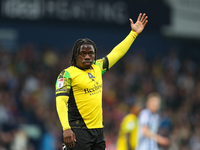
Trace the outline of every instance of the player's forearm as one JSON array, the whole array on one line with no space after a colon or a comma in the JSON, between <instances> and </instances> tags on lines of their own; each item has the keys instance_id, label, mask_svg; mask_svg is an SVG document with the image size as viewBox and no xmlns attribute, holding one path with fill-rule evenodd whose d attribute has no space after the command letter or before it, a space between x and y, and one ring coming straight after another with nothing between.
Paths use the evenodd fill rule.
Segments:
<instances>
[{"instance_id":1,"label":"player's forearm","mask_svg":"<svg viewBox=\"0 0 200 150\"><path fill-rule=\"evenodd\" d=\"M153 139L158 142L160 138L161 137L157 134L153 133L150 131L148 130L150 129L147 129L143 128L143 132L144 136L145 136L149 138Z\"/></svg>"},{"instance_id":2,"label":"player's forearm","mask_svg":"<svg viewBox=\"0 0 200 150\"><path fill-rule=\"evenodd\" d=\"M125 54L129 49L133 42L137 36L139 34L135 33L137 32L131 31L127 37L112 50L107 56L107 57L109 61L109 69L122 57L125 55Z\"/></svg>"},{"instance_id":3,"label":"player's forearm","mask_svg":"<svg viewBox=\"0 0 200 150\"><path fill-rule=\"evenodd\" d=\"M68 96L59 96L57 97L56 98L56 107L59 118L63 129L63 131L67 129L70 129L70 127L68 119L68 108L67 106Z\"/></svg>"}]
</instances>

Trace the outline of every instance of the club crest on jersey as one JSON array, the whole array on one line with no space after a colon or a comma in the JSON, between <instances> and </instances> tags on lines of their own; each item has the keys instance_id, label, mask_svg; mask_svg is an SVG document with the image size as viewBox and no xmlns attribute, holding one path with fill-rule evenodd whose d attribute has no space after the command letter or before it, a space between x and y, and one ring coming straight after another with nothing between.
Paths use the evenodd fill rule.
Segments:
<instances>
[{"instance_id":1,"label":"club crest on jersey","mask_svg":"<svg viewBox=\"0 0 200 150\"><path fill-rule=\"evenodd\" d=\"M96 78L90 73L88 73L89 78L91 79Z\"/></svg>"},{"instance_id":2,"label":"club crest on jersey","mask_svg":"<svg viewBox=\"0 0 200 150\"><path fill-rule=\"evenodd\" d=\"M58 78L57 87L58 88L62 88L64 85L64 78L60 78L59 80Z\"/></svg>"}]
</instances>

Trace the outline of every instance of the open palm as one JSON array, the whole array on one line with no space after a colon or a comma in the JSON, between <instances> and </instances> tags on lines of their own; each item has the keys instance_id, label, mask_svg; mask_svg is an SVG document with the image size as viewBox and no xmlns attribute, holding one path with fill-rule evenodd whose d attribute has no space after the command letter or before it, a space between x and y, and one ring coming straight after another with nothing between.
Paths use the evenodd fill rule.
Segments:
<instances>
[{"instance_id":1,"label":"open palm","mask_svg":"<svg viewBox=\"0 0 200 150\"><path fill-rule=\"evenodd\" d=\"M137 33L140 34L142 32L148 21L147 18L148 18L144 12L143 16L142 13L140 13L137 19L136 23L135 24L131 18L129 19L130 21L131 29Z\"/></svg>"}]
</instances>

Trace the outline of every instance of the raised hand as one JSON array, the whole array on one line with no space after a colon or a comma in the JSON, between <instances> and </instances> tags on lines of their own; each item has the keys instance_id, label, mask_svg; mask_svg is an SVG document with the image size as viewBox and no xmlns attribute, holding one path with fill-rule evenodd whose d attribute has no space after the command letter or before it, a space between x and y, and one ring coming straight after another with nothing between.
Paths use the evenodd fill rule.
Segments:
<instances>
[{"instance_id":1,"label":"raised hand","mask_svg":"<svg viewBox=\"0 0 200 150\"><path fill-rule=\"evenodd\" d=\"M137 33L140 34L142 32L148 21L147 18L148 18L144 12L143 16L142 13L140 13L137 19L136 23L135 24L131 18L129 19L130 21L131 29Z\"/></svg>"}]
</instances>

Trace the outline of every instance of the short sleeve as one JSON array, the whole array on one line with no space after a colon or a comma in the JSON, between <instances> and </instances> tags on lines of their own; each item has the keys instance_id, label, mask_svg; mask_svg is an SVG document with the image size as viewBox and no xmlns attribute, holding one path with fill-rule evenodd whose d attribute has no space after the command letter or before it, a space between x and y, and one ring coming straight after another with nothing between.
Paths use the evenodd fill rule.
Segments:
<instances>
[{"instance_id":1,"label":"short sleeve","mask_svg":"<svg viewBox=\"0 0 200 150\"><path fill-rule=\"evenodd\" d=\"M57 79L55 87L56 91L55 92L56 96L69 96L71 88L71 85L72 79L70 75L67 71L63 70L59 75Z\"/></svg>"},{"instance_id":2,"label":"short sleeve","mask_svg":"<svg viewBox=\"0 0 200 150\"><path fill-rule=\"evenodd\" d=\"M105 57L101 59L98 59L95 64L100 67L102 74L103 75L107 70L108 72L109 61L108 63L108 59L109 58Z\"/></svg>"},{"instance_id":3,"label":"short sleeve","mask_svg":"<svg viewBox=\"0 0 200 150\"><path fill-rule=\"evenodd\" d=\"M148 111L145 110L141 112L139 116L139 121L141 126L148 125L149 125L149 120L150 122L149 118L150 120L150 115Z\"/></svg>"},{"instance_id":4,"label":"short sleeve","mask_svg":"<svg viewBox=\"0 0 200 150\"><path fill-rule=\"evenodd\" d=\"M134 121L131 121L127 123L125 127L126 130L124 130L128 133L129 133L134 129L136 125Z\"/></svg>"}]
</instances>

